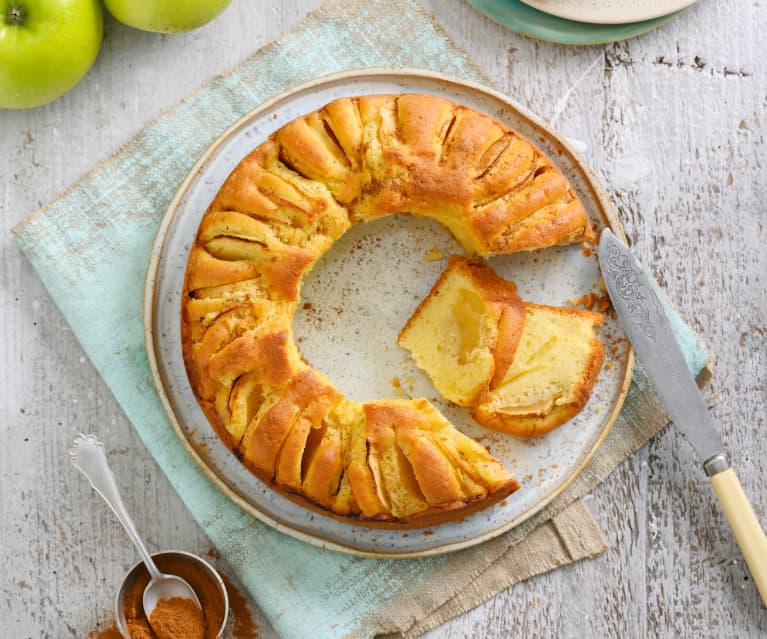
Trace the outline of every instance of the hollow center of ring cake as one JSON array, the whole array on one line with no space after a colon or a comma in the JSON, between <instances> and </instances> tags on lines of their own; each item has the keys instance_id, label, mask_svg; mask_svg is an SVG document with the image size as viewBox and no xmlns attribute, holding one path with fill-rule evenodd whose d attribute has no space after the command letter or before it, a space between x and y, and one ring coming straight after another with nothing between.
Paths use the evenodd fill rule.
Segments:
<instances>
[{"instance_id":1,"label":"hollow center of ring cake","mask_svg":"<svg viewBox=\"0 0 767 639\"><path fill-rule=\"evenodd\" d=\"M398 334L417 305L424 298L444 267L449 255L462 253L461 248L439 224L433 221L403 216L389 216L369 223L353 225L329 250L306 277L301 288L301 300L293 325L297 344L310 364L329 378L348 399L363 401L384 397L413 396L436 397L436 392L427 377L415 368L408 353L397 345Z\"/></svg>"}]
</instances>

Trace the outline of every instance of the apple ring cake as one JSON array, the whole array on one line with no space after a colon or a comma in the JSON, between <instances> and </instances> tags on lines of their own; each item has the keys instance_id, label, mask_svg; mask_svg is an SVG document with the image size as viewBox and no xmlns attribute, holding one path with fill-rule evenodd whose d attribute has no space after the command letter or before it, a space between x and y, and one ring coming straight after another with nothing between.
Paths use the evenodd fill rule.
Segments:
<instances>
[{"instance_id":1,"label":"apple ring cake","mask_svg":"<svg viewBox=\"0 0 767 639\"><path fill-rule=\"evenodd\" d=\"M418 525L433 516L454 518L503 498L520 486L511 474L480 444L458 431L426 399L350 402L303 359L293 339L292 320L298 306L302 276L352 224L398 212L435 219L448 229L470 255L489 256L593 239L587 214L566 178L535 146L503 124L475 110L432 95L367 95L340 99L288 123L247 155L227 178L203 217L187 263L182 313L182 348L191 386L203 410L223 441L255 475L300 503L363 523L385 522Z\"/></svg>"}]
</instances>

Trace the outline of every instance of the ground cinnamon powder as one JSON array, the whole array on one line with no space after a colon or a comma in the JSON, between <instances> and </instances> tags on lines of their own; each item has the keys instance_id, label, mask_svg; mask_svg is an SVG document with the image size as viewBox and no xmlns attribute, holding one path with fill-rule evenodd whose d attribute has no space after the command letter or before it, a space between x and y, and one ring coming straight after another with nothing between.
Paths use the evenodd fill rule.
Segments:
<instances>
[{"instance_id":1,"label":"ground cinnamon powder","mask_svg":"<svg viewBox=\"0 0 767 639\"><path fill-rule=\"evenodd\" d=\"M158 639L205 639L206 633L206 623L202 612L191 599L176 597L166 599L159 599L148 620L152 630Z\"/></svg>"},{"instance_id":2,"label":"ground cinnamon powder","mask_svg":"<svg viewBox=\"0 0 767 639\"><path fill-rule=\"evenodd\" d=\"M124 639L121 633L114 624L107 628L100 630L94 629L87 635L87 639Z\"/></svg>"},{"instance_id":3,"label":"ground cinnamon powder","mask_svg":"<svg viewBox=\"0 0 767 639\"><path fill-rule=\"evenodd\" d=\"M164 573L180 576L187 581L196 593L201 605L206 629L199 635L200 639L215 639L223 621L225 609L223 596L219 585L210 575L195 564L175 557L157 557L156 562L159 569ZM192 639L195 635L178 634L161 636L153 632L143 609L143 591L151 578L143 566L126 593L125 602L125 615L131 639Z\"/></svg>"},{"instance_id":4,"label":"ground cinnamon powder","mask_svg":"<svg viewBox=\"0 0 767 639\"><path fill-rule=\"evenodd\" d=\"M222 573L221 575L226 587L229 599L230 634L227 639L259 639L259 631L251 614L246 596ZM126 604L126 618L129 610L133 611L133 620L129 628L131 639L155 639L150 627L145 618L139 619L139 611L143 612L143 605L141 601L143 594L143 588L148 581L148 575L144 575L140 589L135 583L126 594L126 599L133 602L132 605ZM88 633L87 639L124 639L117 626L113 624L106 628L95 628ZM161 570L171 572L168 567L170 563L161 558L157 561ZM194 588L204 608L206 604L201 595L204 588ZM189 574L174 573L184 578L195 587ZM216 552L212 549L206 553L209 557L217 558ZM136 608L137 601L141 608ZM209 634L207 638L216 636ZM208 621L213 616L209 614ZM221 625L219 620L217 627Z\"/></svg>"},{"instance_id":5,"label":"ground cinnamon powder","mask_svg":"<svg viewBox=\"0 0 767 639\"><path fill-rule=\"evenodd\" d=\"M221 575L227 590L232 620L231 639L258 639L259 633L251 615L246 598L243 595L231 582L226 575Z\"/></svg>"}]
</instances>

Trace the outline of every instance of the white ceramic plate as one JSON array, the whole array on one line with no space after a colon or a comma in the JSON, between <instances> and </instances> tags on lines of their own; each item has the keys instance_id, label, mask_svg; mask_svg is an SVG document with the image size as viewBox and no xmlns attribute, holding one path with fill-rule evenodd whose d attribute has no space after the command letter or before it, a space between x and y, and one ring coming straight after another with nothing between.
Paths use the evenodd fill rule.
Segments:
<instances>
[{"instance_id":1,"label":"white ceramic plate","mask_svg":"<svg viewBox=\"0 0 767 639\"><path fill-rule=\"evenodd\" d=\"M638 22L662 17L681 10L693 5L699 0L521 0L526 4L536 9L555 16L575 21L598 24L624 24Z\"/></svg>"},{"instance_id":2,"label":"white ceramic plate","mask_svg":"<svg viewBox=\"0 0 767 639\"><path fill-rule=\"evenodd\" d=\"M601 185L572 149L537 118L496 91L434 73L417 70L368 69L329 76L301 86L260 106L229 129L199 160L181 186L161 223L148 268L145 296L145 330L148 356L160 397L178 436L198 465L223 492L258 519L298 539L337 551L386 557L428 555L465 548L509 530L542 509L577 475L606 435L621 406L631 375L633 356L617 321L608 317L602 335L607 345L607 357L590 402L577 418L541 439L524 440L479 427L467 411L447 404L396 342L397 333L444 268L445 260L428 261L427 254L434 249L447 255L461 252L447 232L435 223L397 215L352 227L315 266L302 283L303 304L293 323L298 344L310 364L328 376L347 397L357 400L398 396L391 380L397 378L407 395L429 397L461 430L478 439L518 476L523 488L500 503L460 520L425 529L371 528L317 513L279 494L247 471L216 435L194 398L183 363L180 339L181 294L188 253L204 211L237 162L278 127L339 97L365 94L415 92L440 95L493 115L537 143L569 177L598 229L608 225L623 237L618 218ZM533 302L562 305L572 298L597 290L599 275L596 255L587 256L578 245L491 259L490 263L500 274L516 281L522 297Z\"/></svg>"}]
</instances>

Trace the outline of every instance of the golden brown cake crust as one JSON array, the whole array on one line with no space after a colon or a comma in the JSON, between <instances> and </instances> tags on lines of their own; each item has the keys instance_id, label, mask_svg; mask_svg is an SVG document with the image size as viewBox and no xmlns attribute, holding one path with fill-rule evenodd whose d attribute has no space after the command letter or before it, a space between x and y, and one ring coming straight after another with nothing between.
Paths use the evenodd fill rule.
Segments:
<instances>
[{"instance_id":1,"label":"golden brown cake crust","mask_svg":"<svg viewBox=\"0 0 767 639\"><path fill-rule=\"evenodd\" d=\"M460 468L454 450L441 449L426 435L430 422L418 425L417 410L380 435L377 419L390 408L360 407L341 398L329 382L307 367L294 343L291 323L299 298L302 277L352 223L396 212L432 218L442 223L471 254L492 255L587 240L593 237L586 212L565 177L534 145L489 116L438 97L406 94L345 97L283 126L242 160L223 184L203 218L187 264L182 315L182 349L192 389L216 432L258 476L311 507L315 504L345 517L413 523L450 511L455 518L480 505L492 503L518 486L498 462L470 447L451 425L443 426L455 450L464 448L499 475L489 488L476 480L474 467ZM481 271L478 275L500 299L516 294ZM516 317L503 317L502 339L513 340ZM379 446L381 459L365 451ZM500 358L498 371L509 365Z\"/></svg>"}]
</instances>

